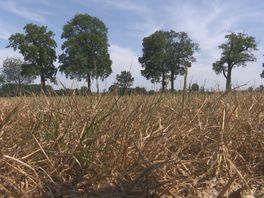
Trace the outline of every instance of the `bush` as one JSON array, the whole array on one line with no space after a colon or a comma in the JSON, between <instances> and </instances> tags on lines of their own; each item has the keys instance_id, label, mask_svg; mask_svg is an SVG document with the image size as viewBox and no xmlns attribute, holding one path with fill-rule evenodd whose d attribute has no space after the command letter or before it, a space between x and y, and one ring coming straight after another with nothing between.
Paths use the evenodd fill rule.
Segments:
<instances>
[{"instance_id":1,"label":"bush","mask_svg":"<svg viewBox=\"0 0 264 198\"><path fill-rule=\"evenodd\" d=\"M13 84L9 83L11 84L5 84L0 87L0 96L3 97L8 97L17 96L21 94L23 95L40 94L41 92L41 86L42 85L38 84L22 85L21 88L21 92L18 85L17 84ZM46 88L47 92L52 92L53 90L53 88L51 86L47 85Z\"/></svg>"}]
</instances>

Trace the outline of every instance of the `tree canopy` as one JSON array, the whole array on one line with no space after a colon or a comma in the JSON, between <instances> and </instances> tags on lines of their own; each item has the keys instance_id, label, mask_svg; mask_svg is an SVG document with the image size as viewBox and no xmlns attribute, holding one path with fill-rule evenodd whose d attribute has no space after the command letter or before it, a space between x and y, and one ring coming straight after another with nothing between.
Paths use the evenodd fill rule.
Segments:
<instances>
[{"instance_id":1,"label":"tree canopy","mask_svg":"<svg viewBox=\"0 0 264 198\"><path fill-rule=\"evenodd\" d=\"M131 72L127 71L121 71L121 73L116 75L117 85L122 88L128 88L132 86L133 84L134 78L132 76Z\"/></svg>"},{"instance_id":2,"label":"tree canopy","mask_svg":"<svg viewBox=\"0 0 264 198\"><path fill-rule=\"evenodd\" d=\"M64 25L62 34L61 38L65 40L62 46L63 53L59 58L60 64L60 71L65 73L66 77L74 78L78 80L86 79L88 86L88 91L92 90L91 89L91 79L96 78L96 79L100 78L103 80L110 75L112 71L111 67L112 61L110 60L110 56L108 52L108 47L109 47L107 35L107 29L104 23L100 20L87 14L78 14L72 19Z\"/></svg>"},{"instance_id":3,"label":"tree canopy","mask_svg":"<svg viewBox=\"0 0 264 198\"><path fill-rule=\"evenodd\" d=\"M252 53L257 50L257 45L254 37L247 35L243 33L236 33L232 32L232 33L226 35L225 37L227 41L219 46L219 47L222 51L222 53L220 59L214 63L213 64L213 70L217 73L215 74L220 74L222 73L226 79L226 90L229 91L231 90L231 77L233 68L241 66L245 67L247 62L252 62L256 61L256 56Z\"/></svg>"},{"instance_id":4,"label":"tree canopy","mask_svg":"<svg viewBox=\"0 0 264 198\"><path fill-rule=\"evenodd\" d=\"M177 75L183 75L185 72L185 66L190 67L191 67L192 62L196 62L196 58L194 57L194 53L199 50L199 44L195 43L189 38L187 33L183 32L178 32L170 31L169 34L169 40L170 40L168 48L168 53L167 66L170 73L171 90L173 91L174 89L174 81Z\"/></svg>"},{"instance_id":5,"label":"tree canopy","mask_svg":"<svg viewBox=\"0 0 264 198\"><path fill-rule=\"evenodd\" d=\"M152 83L157 82L162 82L162 90L164 91L166 84L168 69L166 66L167 50L168 40L167 42L168 33L164 31L156 31L156 32L147 37L146 36L143 40L143 53L142 57L139 57L139 61L144 69L142 71L141 69L141 74L149 80L150 79Z\"/></svg>"},{"instance_id":6,"label":"tree canopy","mask_svg":"<svg viewBox=\"0 0 264 198\"><path fill-rule=\"evenodd\" d=\"M25 26L24 29L25 33L17 33L10 36L9 41L9 45L6 47L11 47L15 50L19 50L19 51L24 57L25 61L22 66L22 74L33 77L40 76L42 88L45 92L45 83L47 79L49 79L54 82L57 70L54 64L56 60L56 53L55 49L57 45L54 39L54 34L52 31L48 31L46 26L40 26L30 23Z\"/></svg>"},{"instance_id":7,"label":"tree canopy","mask_svg":"<svg viewBox=\"0 0 264 198\"><path fill-rule=\"evenodd\" d=\"M193 83L190 88L190 91L197 92L200 90L200 86L196 83Z\"/></svg>"},{"instance_id":8,"label":"tree canopy","mask_svg":"<svg viewBox=\"0 0 264 198\"><path fill-rule=\"evenodd\" d=\"M28 84L32 82L35 78L31 76L23 75L22 74L22 66L24 63L20 58L10 57L11 58L7 57L3 62L3 68L1 72L1 74L5 83L14 83L18 85L19 85L20 88L22 84Z\"/></svg>"},{"instance_id":9,"label":"tree canopy","mask_svg":"<svg viewBox=\"0 0 264 198\"><path fill-rule=\"evenodd\" d=\"M138 59L144 69L141 71L142 75L149 79L153 82L162 82L162 90L163 92L167 83L167 79L170 78L171 84L171 90L174 90L174 81L177 75L183 75L185 66L191 66L191 63L195 61L193 54L198 50L198 44L194 43L188 36L186 32L178 32L172 31L157 31L151 35L143 39L143 55Z\"/></svg>"}]
</instances>

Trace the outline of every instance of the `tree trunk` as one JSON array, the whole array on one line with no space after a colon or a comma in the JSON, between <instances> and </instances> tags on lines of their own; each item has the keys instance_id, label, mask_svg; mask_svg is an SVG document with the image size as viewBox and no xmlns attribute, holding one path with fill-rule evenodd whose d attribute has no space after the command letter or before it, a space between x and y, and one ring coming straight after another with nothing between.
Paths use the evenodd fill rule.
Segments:
<instances>
[{"instance_id":1,"label":"tree trunk","mask_svg":"<svg viewBox=\"0 0 264 198\"><path fill-rule=\"evenodd\" d=\"M87 82L88 88L87 86L88 90L87 89L88 93L91 93L91 78L90 74L87 74Z\"/></svg>"},{"instance_id":2,"label":"tree trunk","mask_svg":"<svg viewBox=\"0 0 264 198\"><path fill-rule=\"evenodd\" d=\"M232 87L231 86L231 74L232 70L231 66L228 66L228 69L226 79L226 90L227 92L231 91Z\"/></svg>"},{"instance_id":3,"label":"tree trunk","mask_svg":"<svg viewBox=\"0 0 264 198\"><path fill-rule=\"evenodd\" d=\"M21 96L22 95L22 91L21 82L20 78L18 78L18 87L19 95Z\"/></svg>"},{"instance_id":4,"label":"tree trunk","mask_svg":"<svg viewBox=\"0 0 264 198\"><path fill-rule=\"evenodd\" d=\"M94 59L94 67L96 71L96 82L97 94L97 98L99 95L99 81L98 80L99 76L97 72L97 68L96 59Z\"/></svg>"},{"instance_id":5,"label":"tree trunk","mask_svg":"<svg viewBox=\"0 0 264 198\"><path fill-rule=\"evenodd\" d=\"M184 81L183 91L182 96L182 110L181 111L182 115L183 115L185 103L185 99L187 84L187 80L188 70L188 66L185 66L185 70Z\"/></svg>"},{"instance_id":6,"label":"tree trunk","mask_svg":"<svg viewBox=\"0 0 264 198\"><path fill-rule=\"evenodd\" d=\"M165 79L166 81L165 76L165 72L162 72L162 94L165 90L166 83Z\"/></svg>"},{"instance_id":7,"label":"tree trunk","mask_svg":"<svg viewBox=\"0 0 264 198\"><path fill-rule=\"evenodd\" d=\"M45 94L46 92L46 87L45 82L46 80L44 75L42 73L41 78L41 92L42 90Z\"/></svg>"},{"instance_id":8,"label":"tree trunk","mask_svg":"<svg viewBox=\"0 0 264 198\"><path fill-rule=\"evenodd\" d=\"M99 81L97 76L96 78L96 82L97 94L99 94Z\"/></svg>"},{"instance_id":9,"label":"tree trunk","mask_svg":"<svg viewBox=\"0 0 264 198\"><path fill-rule=\"evenodd\" d=\"M171 71L171 75L170 79L171 83L171 92L175 91L174 90L174 71Z\"/></svg>"}]
</instances>

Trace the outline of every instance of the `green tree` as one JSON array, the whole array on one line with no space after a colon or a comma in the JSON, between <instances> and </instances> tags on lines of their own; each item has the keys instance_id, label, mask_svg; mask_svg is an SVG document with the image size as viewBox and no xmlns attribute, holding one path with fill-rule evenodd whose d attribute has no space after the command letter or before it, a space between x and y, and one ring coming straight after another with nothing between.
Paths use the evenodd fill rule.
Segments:
<instances>
[{"instance_id":1,"label":"green tree","mask_svg":"<svg viewBox=\"0 0 264 198\"><path fill-rule=\"evenodd\" d=\"M185 72L185 66L191 67L191 63L195 61L193 54L198 50L198 44L194 43L188 36L186 32L176 32L172 30L170 31L157 31L151 35L143 39L143 56L138 59L144 69L141 71L142 75L149 79L153 82L162 82L162 91L164 91L169 77L171 84L171 90L174 91L174 82L177 75L183 75Z\"/></svg>"},{"instance_id":2,"label":"green tree","mask_svg":"<svg viewBox=\"0 0 264 198\"><path fill-rule=\"evenodd\" d=\"M198 44L193 42L188 36L188 34L184 32L179 32L171 31L168 33L169 39L168 37L169 43L168 48L170 48L166 51L168 52L167 61L167 66L170 73L171 92L172 91L174 91L174 82L176 78L177 75L183 75L185 72L185 66L191 67L191 63L196 61L195 57L193 56L195 52L199 50L199 46Z\"/></svg>"},{"instance_id":3,"label":"green tree","mask_svg":"<svg viewBox=\"0 0 264 198\"><path fill-rule=\"evenodd\" d=\"M79 80L85 79L88 84L88 91L91 92L91 79L96 78L97 80L97 90L98 88L98 78L102 78L100 79L103 80L110 75L112 71L111 67L112 61L110 60L110 56L108 52L108 47L109 47L107 35L107 29L105 25L102 21L95 17L85 14L78 14L66 24L63 28L63 32L61 38L65 40L62 46L63 54L59 58L60 64L60 71L65 73L67 78L70 77L71 79L75 78Z\"/></svg>"},{"instance_id":4,"label":"green tree","mask_svg":"<svg viewBox=\"0 0 264 198\"><path fill-rule=\"evenodd\" d=\"M193 83L190 88L190 91L197 92L198 92L200 88L198 84L197 83Z\"/></svg>"},{"instance_id":5,"label":"green tree","mask_svg":"<svg viewBox=\"0 0 264 198\"><path fill-rule=\"evenodd\" d=\"M256 91L262 91L260 92L264 91L264 85L260 85L257 89L256 87Z\"/></svg>"},{"instance_id":6,"label":"green tree","mask_svg":"<svg viewBox=\"0 0 264 198\"><path fill-rule=\"evenodd\" d=\"M5 78L3 74L0 74L0 85L4 84L5 82Z\"/></svg>"},{"instance_id":7,"label":"green tree","mask_svg":"<svg viewBox=\"0 0 264 198\"><path fill-rule=\"evenodd\" d=\"M1 74L5 83L13 83L18 85L19 89L21 89L21 85L24 84L28 84L32 82L35 78L31 76L23 75L22 74L22 69L23 61L19 58L11 58L7 57L3 62L3 68Z\"/></svg>"},{"instance_id":8,"label":"green tree","mask_svg":"<svg viewBox=\"0 0 264 198\"><path fill-rule=\"evenodd\" d=\"M228 41L218 47L222 50L222 53L220 59L214 63L213 64L213 70L217 73L215 74L219 74L223 73L223 74L226 79L226 91L230 91L231 89L231 82L232 70L236 67L242 66L246 66L246 62L251 62L256 61L256 58L253 53L257 49L257 45L254 37L246 35L247 34L241 33L230 33L225 36L226 40Z\"/></svg>"},{"instance_id":9,"label":"green tree","mask_svg":"<svg viewBox=\"0 0 264 198\"><path fill-rule=\"evenodd\" d=\"M133 85L134 79L131 74L131 72L127 71L121 71L121 73L116 75L116 77L117 85L121 88L129 88Z\"/></svg>"},{"instance_id":10,"label":"green tree","mask_svg":"<svg viewBox=\"0 0 264 198\"><path fill-rule=\"evenodd\" d=\"M141 74L153 83L162 81L161 82L162 86L162 91L164 91L167 83L166 81L168 77L167 72L168 74L168 68L166 67L166 63L168 52L167 54L168 46L168 39L167 41L168 36L168 32L162 31L156 31L156 32L149 36L144 38L143 41L143 55L138 59L144 69L142 71L141 69Z\"/></svg>"},{"instance_id":11,"label":"green tree","mask_svg":"<svg viewBox=\"0 0 264 198\"><path fill-rule=\"evenodd\" d=\"M11 47L15 50L19 50L19 51L24 57L25 62L22 66L22 74L33 77L40 76L42 90L45 92L46 88L45 82L49 79L53 82L55 82L55 77L57 70L53 63L56 61L56 53L55 48L56 50L57 45L54 39L54 34L52 31L48 31L46 26L40 26L33 24L27 24L24 28L25 33L17 33L10 36L9 41L9 45L6 47Z\"/></svg>"}]
</instances>

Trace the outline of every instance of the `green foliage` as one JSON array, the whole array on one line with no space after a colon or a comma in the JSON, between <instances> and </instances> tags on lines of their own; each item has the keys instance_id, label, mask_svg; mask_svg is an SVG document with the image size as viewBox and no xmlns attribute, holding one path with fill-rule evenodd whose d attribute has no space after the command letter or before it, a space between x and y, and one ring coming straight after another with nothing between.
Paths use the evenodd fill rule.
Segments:
<instances>
[{"instance_id":1,"label":"green foliage","mask_svg":"<svg viewBox=\"0 0 264 198\"><path fill-rule=\"evenodd\" d=\"M2 85L0 88L0 95L1 97L5 97L18 96L22 94L23 95L40 94L42 90L42 88L40 84L33 84L25 85L25 84L20 87L16 84L9 83ZM48 92L52 92L53 90L53 88L51 86L47 85L46 87L46 91Z\"/></svg>"},{"instance_id":2,"label":"green foliage","mask_svg":"<svg viewBox=\"0 0 264 198\"><path fill-rule=\"evenodd\" d=\"M4 84L5 82L5 76L2 74L0 74L0 85Z\"/></svg>"},{"instance_id":3,"label":"green foliage","mask_svg":"<svg viewBox=\"0 0 264 198\"><path fill-rule=\"evenodd\" d=\"M56 61L56 53L55 49L57 45L54 39L54 34L52 31L48 31L46 26L40 26L33 24L27 24L24 28L25 33L17 33L10 36L9 41L9 45L6 47L11 47L15 50L19 50L19 51L24 57L25 62L22 66L22 74L33 77L40 76L43 90L45 90L45 83L47 79L54 81L55 76L57 71L56 67L54 65L54 61Z\"/></svg>"},{"instance_id":4,"label":"green foliage","mask_svg":"<svg viewBox=\"0 0 264 198\"><path fill-rule=\"evenodd\" d=\"M128 88L132 86L134 81L134 79L131 74L131 72L127 71L121 71L121 73L116 75L117 85L122 88Z\"/></svg>"},{"instance_id":5,"label":"green foliage","mask_svg":"<svg viewBox=\"0 0 264 198\"><path fill-rule=\"evenodd\" d=\"M227 91L231 89L231 73L233 68L241 66L246 66L247 61L248 62L252 62L256 61L256 57L254 56L253 52L257 50L257 45L254 37L246 35L247 34L241 33L231 33L224 36L227 40L227 42L226 42L219 46L219 47L222 51L222 53L220 59L214 63L213 64L213 70L217 73L215 74L219 74L223 73L227 81L226 82L226 89Z\"/></svg>"},{"instance_id":6,"label":"green foliage","mask_svg":"<svg viewBox=\"0 0 264 198\"><path fill-rule=\"evenodd\" d=\"M178 33L170 30L169 34L170 38L168 39L170 40L169 45L167 64L168 69L169 67L171 85L171 89L173 92L174 88L174 79L175 81L177 75L184 75L185 71L185 66L191 67L192 62L196 61L195 57L193 56L195 52L199 50L199 45L191 40L185 32L180 32Z\"/></svg>"},{"instance_id":7,"label":"green foliage","mask_svg":"<svg viewBox=\"0 0 264 198\"><path fill-rule=\"evenodd\" d=\"M166 61L167 40L165 39L169 36L166 35L169 33L162 31L156 31L155 33L143 39L143 56L139 58L139 61L144 69L140 73L149 80L150 79L153 83L156 82L160 82L160 79L167 73L167 68L165 67Z\"/></svg>"},{"instance_id":8,"label":"green foliage","mask_svg":"<svg viewBox=\"0 0 264 198\"><path fill-rule=\"evenodd\" d=\"M22 83L27 84L31 83L34 79L34 77L32 76L22 75L22 69L23 61L19 58L6 58L3 62L3 68L1 73L3 81L6 83L14 83L20 86Z\"/></svg>"},{"instance_id":9,"label":"green foliage","mask_svg":"<svg viewBox=\"0 0 264 198\"><path fill-rule=\"evenodd\" d=\"M139 87L131 88L120 87L115 83L109 87L109 92L113 92L118 94L119 95L123 96L124 95L139 94L147 94L147 90L143 87Z\"/></svg>"},{"instance_id":10,"label":"green foliage","mask_svg":"<svg viewBox=\"0 0 264 198\"><path fill-rule=\"evenodd\" d=\"M174 90L174 81L177 75L184 75L184 66L191 66L191 63L195 61L193 54L198 50L198 44L193 42L188 36L186 32L178 32L172 31L157 31L151 35L143 39L143 56L138 59L144 69L141 71L142 75L153 82L162 82L162 90L164 91L165 87L167 83L167 80L170 76L171 86L171 90Z\"/></svg>"},{"instance_id":11,"label":"green foliage","mask_svg":"<svg viewBox=\"0 0 264 198\"><path fill-rule=\"evenodd\" d=\"M119 88L117 84L118 83L115 83L109 87L108 90L109 92L113 92L117 90Z\"/></svg>"},{"instance_id":12,"label":"green foliage","mask_svg":"<svg viewBox=\"0 0 264 198\"><path fill-rule=\"evenodd\" d=\"M79 14L69 21L63 28L63 32L61 38L65 40L62 46L63 54L59 58L60 64L60 71L65 73L66 77L75 78L79 80L85 79L88 83L88 88L90 92L91 88L91 78L100 78L103 80L110 75L112 71L111 67L112 61L110 60L110 56L108 52L108 48L109 46L107 36L107 29L105 25L102 21L95 17L90 16L86 14Z\"/></svg>"},{"instance_id":13,"label":"green foliage","mask_svg":"<svg viewBox=\"0 0 264 198\"><path fill-rule=\"evenodd\" d=\"M264 85L260 85L257 89L256 87L256 91L263 92L264 90Z\"/></svg>"},{"instance_id":14,"label":"green foliage","mask_svg":"<svg viewBox=\"0 0 264 198\"><path fill-rule=\"evenodd\" d=\"M198 92L200 88L198 84L197 83L193 83L190 88L190 91L197 92Z\"/></svg>"}]
</instances>

